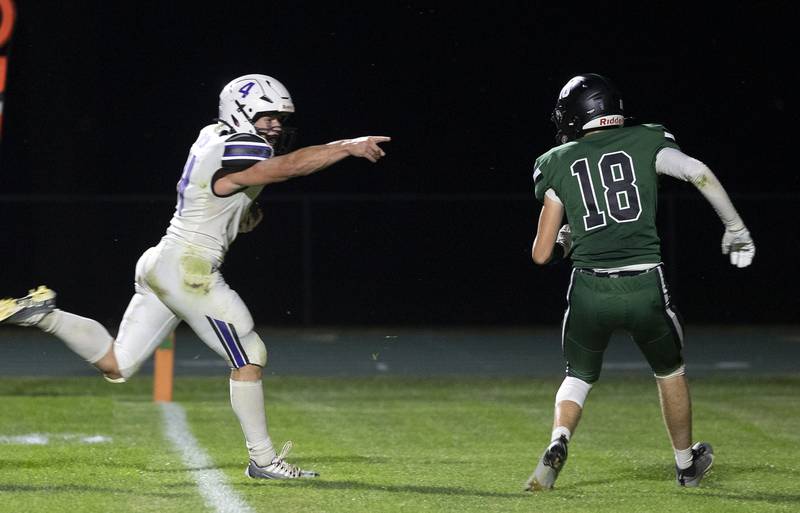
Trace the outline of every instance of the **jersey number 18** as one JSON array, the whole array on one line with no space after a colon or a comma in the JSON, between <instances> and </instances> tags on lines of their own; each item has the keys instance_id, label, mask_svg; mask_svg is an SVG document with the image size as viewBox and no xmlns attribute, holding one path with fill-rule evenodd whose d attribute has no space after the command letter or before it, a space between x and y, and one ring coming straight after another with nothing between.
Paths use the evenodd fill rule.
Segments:
<instances>
[{"instance_id":1,"label":"jersey number 18","mask_svg":"<svg viewBox=\"0 0 800 513\"><path fill-rule=\"evenodd\" d=\"M587 158L577 160L571 164L571 173L578 181L585 211L583 218L585 230L590 231L607 225L606 212L616 223L622 223L636 221L641 213L641 208L639 192L636 182L636 175L631 157L623 151L603 154L598 163L599 177L604 190L605 208L598 204L589 163Z\"/></svg>"}]
</instances>

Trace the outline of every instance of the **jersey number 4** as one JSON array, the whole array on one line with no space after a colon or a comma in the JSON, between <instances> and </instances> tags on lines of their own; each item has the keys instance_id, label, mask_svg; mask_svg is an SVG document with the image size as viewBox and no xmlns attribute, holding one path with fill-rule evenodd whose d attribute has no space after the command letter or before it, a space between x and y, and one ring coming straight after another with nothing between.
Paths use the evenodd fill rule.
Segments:
<instances>
[{"instance_id":1,"label":"jersey number 4","mask_svg":"<svg viewBox=\"0 0 800 513\"><path fill-rule=\"evenodd\" d=\"M584 158L575 161L571 166L571 174L577 178L585 210L583 218L585 230L590 231L607 225L606 212L615 222L621 223L637 221L641 213L641 206L639 192L636 182L636 175L631 157L623 151L603 154L598 163L599 177L604 190L605 210L598 202L588 159Z\"/></svg>"}]
</instances>

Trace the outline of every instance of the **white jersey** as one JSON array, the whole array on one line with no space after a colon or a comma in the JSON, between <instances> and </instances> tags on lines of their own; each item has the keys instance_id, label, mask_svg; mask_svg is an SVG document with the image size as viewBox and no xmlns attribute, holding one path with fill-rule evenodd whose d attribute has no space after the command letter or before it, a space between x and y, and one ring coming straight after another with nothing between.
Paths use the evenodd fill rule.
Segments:
<instances>
[{"instance_id":1,"label":"white jersey","mask_svg":"<svg viewBox=\"0 0 800 513\"><path fill-rule=\"evenodd\" d=\"M182 321L187 322L196 334L235 369L249 364L264 365L266 358L262 343L253 329L252 315L238 294L227 285L219 269L228 248L238 234L240 221L264 186L246 187L224 197L214 194L213 185L216 180L228 174L243 170L262 160L273 157L273 149L261 136L245 133L231 133L226 125L221 123L203 128L191 149L177 188L178 196L175 212L165 235L159 244L145 251L137 263L135 277L136 292L123 318L114 346L117 362L124 377L130 377L168 334Z\"/></svg>"},{"instance_id":2,"label":"white jersey","mask_svg":"<svg viewBox=\"0 0 800 513\"><path fill-rule=\"evenodd\" d=\"M247 187L227 196L217 196L213 190L213 183L222 176L248 168L259 161L272 157L274 153L273 148L261 137L247 133L231 133L226 125L220 123L204 127L192 146L177 187L178 196L175 212L164 238L191 246L213 257L219 264L238 233L240 220L264 186Z\"/></svg>"}]
</instances>

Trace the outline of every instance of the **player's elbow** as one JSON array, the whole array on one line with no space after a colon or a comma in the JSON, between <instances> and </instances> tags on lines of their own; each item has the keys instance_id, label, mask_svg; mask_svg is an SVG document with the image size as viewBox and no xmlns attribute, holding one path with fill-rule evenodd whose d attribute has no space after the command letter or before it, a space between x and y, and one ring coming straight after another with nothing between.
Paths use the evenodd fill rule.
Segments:
<instances>
[{"instance_id":1,"label":"player's elbow","mask_svg":"<svg viewBox=\"0 0 800 513\"><path fill-rule=\"evenodd\" d=\"M684 169L684 175L687 181L693 184L697 189L703 189L711 183L716 182L716 178L714 174L708 166L702 162L691 157Z\"/></svg>"},{"instance_id":2,"label":"player's elbow","mask_svg":"<svg viewBox=\"0 0 800 513\"><path fill-rule=\"evenodd\" d=\"M533 262L539 265L544 265L548 263L552 255L552 250L546 250L539 248L534 244L531 254Z\"/></svg>"}]
</instances>

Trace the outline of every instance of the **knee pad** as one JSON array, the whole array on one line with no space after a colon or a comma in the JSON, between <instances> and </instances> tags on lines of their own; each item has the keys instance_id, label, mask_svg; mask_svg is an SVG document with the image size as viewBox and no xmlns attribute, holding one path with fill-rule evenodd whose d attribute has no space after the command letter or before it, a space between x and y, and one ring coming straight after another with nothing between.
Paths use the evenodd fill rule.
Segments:
<instances>
[{"instance_id":1,"label":"knee pad","mask_svg":"<svg viewBox=\"0 0 800 513\"><path fill-rule=\"evenodd\" d=\"M658 379L668 379L683 375L685 374L685 365L680 365L677 369L670 373L664 374L663 375L655 374L653 375Z\"/></svg>"},{"instance_id":2,"label":"knee pad","mask_svg":"<svg viewBox=\"0 0 800 513\"><path fill-rule=\"evenodd\" d=\"M267 351L265 345L257 333L251 331L240 339L247 360L250 364L257 365L261 367L265 367L267 362Z\"/></svg>"},{"instance_id":3,"label":"knee pad","mask_svg":"<svg viewBox=\"0 0 800 513\"><path fill-rule=\"evenodd\" d=\"M557 404L564 400L569 400L574 402L583 408L584 403L587 396L593 385L574 377L568 376L563 381L557 393L555 402Z\"/></svg>"}]
</instances>

